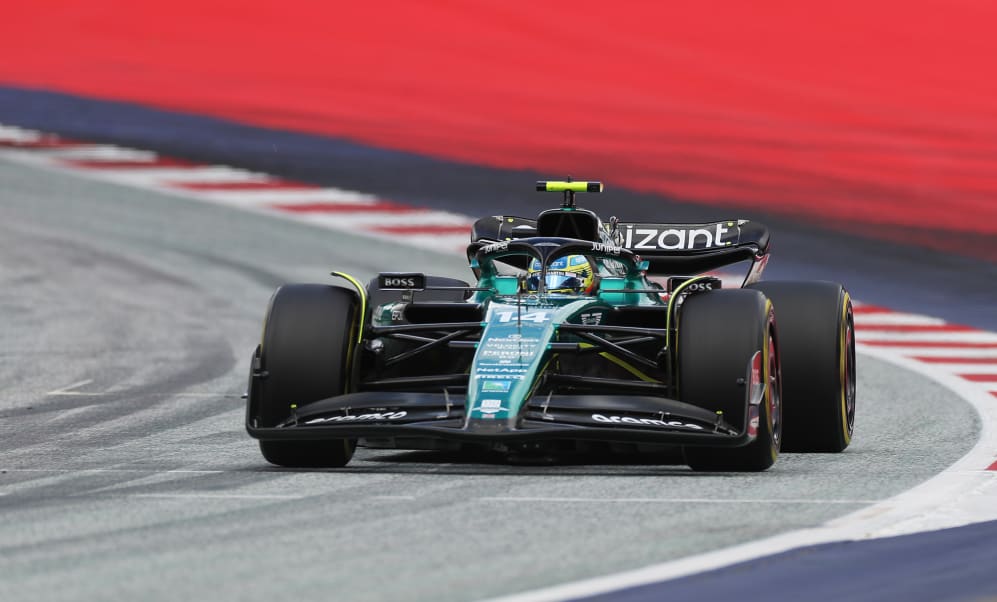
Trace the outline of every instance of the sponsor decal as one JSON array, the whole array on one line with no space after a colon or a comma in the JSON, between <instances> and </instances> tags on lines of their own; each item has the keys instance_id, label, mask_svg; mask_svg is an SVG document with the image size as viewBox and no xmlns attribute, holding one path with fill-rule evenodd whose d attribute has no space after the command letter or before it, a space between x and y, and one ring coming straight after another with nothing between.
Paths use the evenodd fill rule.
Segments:
<instances>
[{"instance_id":1,"label":"sponsor decal","mask_svg":"<svg viewBox=\"0 0 997 602\"><path fill-rule=\"evenodd\" d=\"M484 414L495 414L501 411L505 411L508 409L501 406L501 400L497 399L482 399L476 410Z\"/></svg>"},{"instance_id":2,"label":"sponsor decal","mask_svg":"<svg viewBox=\"0 0 997 602\"><path fill-rule=\"evenodd\" d=\"M535 311L524 312L518 311L500 311L496 312L499 323L508 323L514 320L524 322L532 322L537 324L541 324L551 319L549 311Z\"/></svg>"},{"instance_id":3,"label":"sponsor decal","mask_svg":"<svg viewBox=\"0 0 997 602\"><path fill-rule=\"evenodd\" d=\"M615 255L620 255L622 251L622 247L606 243L592 243L592 250L595 252L602 252Z\"/></svg>"},{"instance_id":4,"label":"sponsor decal","mask_svg":"<svg viewBox=\"0 0 997 602\"><path fill-rule=\"evenodd\" d=\"M400 273L379 274L378 279L378 287L382 289L410 289L421 290L425 288L425 277L421 274Z\"/></svg>"},{"instance_id":5,"label":"sponsor decal","mask_svg":"<svg viewBox=\"0 0 997 602\"><path fill-rule=\"evenodd\" d=\"M499 379L524 380L526 375L522 374L506 374L502 375L492 374L478 374L474 375L480 380L491 379Z\"/></svg>"},{"instance_id":6,"label":"sponsor decal","mask_svg":"<svg viewBox=\"0 0 997 602\"><path fill-rule=\"evenodd\" d=\"M506 342L486 341L484 348L489 350L500 351L514 351L518 352L524 349L532 349L538 346L535 344L528 344L520 342Z\"/></svg>"},{"instance_id":7,"label":"sponsor decal","mask_svg":"<svg viewBox=\"0 0 997 602\"><path fill-rule=\"evenodd\" d=\"M481 251L487 254L489 254L508 250L509 244L508 240L489 244L481 248Z\"/></svg>"},{"instance_id":8,"label":"sponsor decal","mask_svg":"<svg viewBox=\"0 0 997 602\"><path fill-rule=\"evenodd\" d=\"M707 280L705 281L698 281L688 284L683 290L691 292L700 292L712 290L714 289L714 282Z\"/></svg>"},{"instance_id":9,"label":"sponsor decal","mask_svg":"<svg viewBox=\"0 0 997 602\"><path fill-rule=\"evenodd\" d=\"M538 344L507 341L487 341L479 351L478 355L482 358L488 358L500 360L509 360L526 356L534 356L539 348Z\"/></svg>"},{"instance_id":10,"label":"sponsor decal","mask_svg":"<svg viewBox=\"0 0 997 602\"><path fill-rule=\"evenodd\" d=\"M481 393L506 393L510 391L511 385L511 381L505 380L498 381L484 381L481 386Z\"/></svg>"},{"instance_id":11,"label":"sponsor decal","mask_svg":"<svg viewBox=\"0 0 997 602\"><path fill-rule=\"evenodd\" d=\"M342 415L313 419L304 423L307 424L319 424L332 422L336 423L351 422L364 422L384 420L395 420L403 418L408 415L406 411L395 411L397 412L372 413L352 415Z\"/></svg>"},{"instance_id":12,"label":"sponsor decal","mask_svg":"<svg viewBox=\"0 0 997 602\"><path fill-rule=\"evenodd\" d=\"M512 367L500 365L487 365L483 366L479 365L476 370L476 374L522 374L527 372L529 368L521 367Z\"/></svg>"},{"instance_id":13,"label":"sponsor decal","mask_svg":"<svg viewBox=\"0 0 997 602\"><path fill-rule=\"evenodd\" d=\"M484 350L479 353L481 358L493 359L498 361L498 363L508 363L521 358L525 359L533 356L535 351L534 347L518 350Z\"/></svg>"},{"instance_id":14,"label":"sponsor decal","mask_svg":"<svg viewBox=\"0 0 997 602\"><path fill-rule=\"evenodd\" d=\"M643 227L627 226L625 231L624 246L633 250L671 250L722 247L728 245L721 238L730 231L723 223L717 223L712 231L706 228L670 228L664 229L649 227Z\"/></svg>"},{"instance_id":15,"label":"sponsor decal","mask_svg":"<svg viewBox=\"0 0 997 602\"><path fill-rule=\"evenodd\" d=\"M704 292L722 288L722 280L712 277L706 277L687 284L683 284L692 279L687 277L673 277L668 279L668 291L675 291L680 286L684 285L682 289L682 293Z\"/></svg>"},{"instance_id":16,"label":"sponsor decal","mask_svg":"<svg viewBox=\"0 0 997 602\"><path fill-rule=\"evenodd\" d=\"M584 313L580 315L581 325L599 325L601 322L604 313Z\"/></svg>"},{"instance_id":17,"label":"sponsor decal","mask_svg":"<svg viewBox=\"0 0 997 602\"><path fill-rule=\"evenodd\" d=\"M617 424L644 426L673 427L684 428L695 430L703 430L702 426L691 423L686 423L676 420L670 420L613 416L607 416L600 414L592 414L592 419L598 422Z\"/></svg>"},{"instance_id":18,"label":"sponsor decal","mask_svg":"<svg viewBox=\"0 0 997 602\"><path fill-rule=\"evenodd\" d=\"M750 437L756 437L757 435L760 424L759 410L757 406L753 406L749 408L748 433Z\"/></svg>"}]
</instances>

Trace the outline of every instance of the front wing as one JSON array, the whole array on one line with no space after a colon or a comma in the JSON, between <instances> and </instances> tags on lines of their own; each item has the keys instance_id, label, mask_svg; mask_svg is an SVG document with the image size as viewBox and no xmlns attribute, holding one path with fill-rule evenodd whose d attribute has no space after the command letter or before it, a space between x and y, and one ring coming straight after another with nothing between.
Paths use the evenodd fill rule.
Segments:
<instances>
[{"instance_id":1,"label":"front wing","mask_svg":"<svg viewBox=\"0 0 997 602\"><path fill-rule=\"evenodd\" d=\"M744 424L735 426L724 421L722 416L681 401L650 396L568 395L539 396L527 403L518 416L509 419L467 418L463 395L378 391L347 394L315 402L293 412L283 424L273 427L258 427L247 414L247 431L255 438L267 440L314 440L348 438L423 438L472 443L534 442L560 440L737 447L750 443L755 435L749 425L752 419L757 420L757 406L750 407Z\"/></svg>"}]
</instances>

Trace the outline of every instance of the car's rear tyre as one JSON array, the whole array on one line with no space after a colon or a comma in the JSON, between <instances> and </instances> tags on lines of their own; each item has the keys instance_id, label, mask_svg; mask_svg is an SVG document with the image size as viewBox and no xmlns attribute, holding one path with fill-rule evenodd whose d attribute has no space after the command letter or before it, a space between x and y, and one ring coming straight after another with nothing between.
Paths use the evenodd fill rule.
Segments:
<instances>
[{"instance_id":1,"label":"car's rear tyre","mask_svg":"<svg viewBox=\"0 0 997 602\"><path fill-rule=\"evenodd\" d=\"M840 284L828 282L787 282L773 281L753 284L750 288L761 291L772 300L778 321L782 354L785 432L783 450L795 452L841 452L850 444L854 427L856 392L856 372L853 317L850 297Z\"/></svg>"},{"instance_id":2,"label":"car's rear tyre","mask_svg":"<svg viewBox=\"0 0 997 602\"><path fill-rule=\"evenodd\" d=\"M686 462L696 471L760 471L768 469L775 461L780 450L782 426L780 351L772 305L765 296L755 291L736 289L715 291L693 295L686 300L680 310L677 351L679 359L678 387L680 400L723 413L724 420L739 427L746 424L747 372L755 352L761 352L762 380L766 385L762 400L758 407L758 425L747 427L757 429L756 438L746 446L734 448L685 447L684 452Z\"/></svg>"},{"instance_id":3,"label":"car's rear tyre","mask_svg":"<svg viewBox=\"0 0 997 602\"><path fill-rule=\"evenodd\" d=\"M259 355L259 367L265 375L260 381L250 402L260 427L274 427L291 417L291 403L300 408L310 403L345 393L350 372L350 357L360 323L358 295L354 291L336 286L312 284L293 284L280 287L271 299L264 325L263 337ZM355 440L278 441L260 440L261 452L268 461L276 465L292 467L339 467L349 463L355 448Z\"/></svg>"}]
</instances>

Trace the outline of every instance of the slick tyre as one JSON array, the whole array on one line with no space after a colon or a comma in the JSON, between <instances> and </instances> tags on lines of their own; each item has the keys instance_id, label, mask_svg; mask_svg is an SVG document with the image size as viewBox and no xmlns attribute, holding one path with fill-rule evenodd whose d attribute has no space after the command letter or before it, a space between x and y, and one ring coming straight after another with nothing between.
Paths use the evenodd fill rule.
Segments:
<instances>
[{"instance_id":1,"label":"slick tyre","mask_svg":"<svg viewBox=\"0 0 997 602\"><path fill-rule=\"evenodd\" d=\"M312 284L294 284L280 287L272 297L265 321L262 342L259 353L259 365L265 375L256 391L257 399L253 400L259 426L274 427L290 417L292 403L300 407L316 401L345 393L351 367L349 361L360 320L358 295L351 290L335 286ZM260 448L267 461L276 465L291 467L339 467L349 463L355 448L355 440L334 439L310 441L260 440Z\"/></svg>"},{"instance_id":2,"label":"slick tyre","mask_svg":"<svg viewBox=\"0 0 997 602\"><path fill-rule=\"evenodd\" d=\"M856 373L853 312L850 297L840 284L828 282L791 282L773 281L753 284L750 288L763 292L773 303L779 325L780 343L783 354L784 420L784 451L801 452L841 452L850 444L854 427L856 396Z\"/></svg>"},{"instance_id":3,"label":"slick tyre","mask_svg":"<svg viewBox=\"0 0 997 602\"><path fill-rule=\"evenodd\" d=\"M780 451L782 427L780 353L772 304L764 295L756 291L733 289L698 294L688 297L680 309L677 352L679 397L683 401L723 413L725 421L740 428L750 423L750 412L757 410L757 426L747 426L758 434L748 446L732 448L685 447L684 452L686 462L696 471L764 471L773 465ZM755 353L761 353L761 382L766 384L761 402L748 408L746 382L748 370Z\"/></svg>"}]
</instances>

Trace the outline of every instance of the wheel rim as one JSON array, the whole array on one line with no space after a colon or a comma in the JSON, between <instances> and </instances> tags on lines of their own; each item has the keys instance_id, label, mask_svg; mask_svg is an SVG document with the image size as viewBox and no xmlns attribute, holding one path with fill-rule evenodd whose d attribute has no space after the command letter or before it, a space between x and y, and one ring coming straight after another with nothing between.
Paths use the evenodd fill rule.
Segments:
<instances>
[{"instance_id":1,"label":"wheel rim","mask_svg":"<svg viewBox=\"0 0 997 602\"><path fill-rule=\"evenodd\" d=\"M846 329L844 342L846 346L845 351L845 372L844 379L846 423L849 437L851 436L853 429L855 412L856 392L856 368L854 342L854 328L852 310L849 308L846 319Z\"/></svg>"},{"instance_id":2,"label":"wheel rim","mask_svg":"<svg viewBox=\"0 0 997 602\"><path fill-rule=\"evenodd\" d=\"M781 368L774 336L770 333L768 340L768 368L769 382L767 383L769 390L768 401L769 399L769 416L772 428L772 437L774 446L778 449L781 438Z\"/></svg>"}]
</instances>

